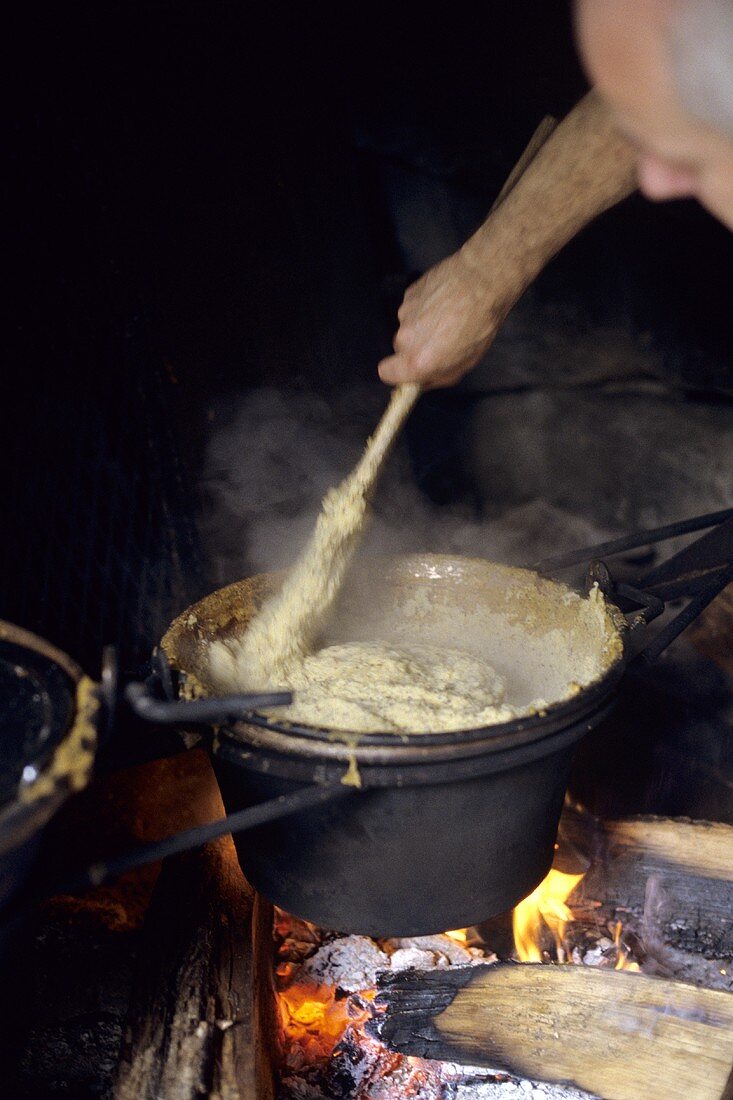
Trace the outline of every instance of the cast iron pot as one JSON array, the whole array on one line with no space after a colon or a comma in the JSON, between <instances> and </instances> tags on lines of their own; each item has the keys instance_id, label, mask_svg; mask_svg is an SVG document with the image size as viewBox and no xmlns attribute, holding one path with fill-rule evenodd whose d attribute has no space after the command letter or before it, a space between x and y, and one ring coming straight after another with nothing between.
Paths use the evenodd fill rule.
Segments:
<instances>
[{"instance_id":1,"label":"cast iron pot","mask_svg":"<svg viewBox=\"0 0 733 1100\"><path fill-rule=\"evenodd\" d=\"M629 638L664 609L663 592L694 594L687 608L648 647L654 657L731 578L729 520L722 559L695 569L694 583L668 576L642 590L615 583L603 562L594 562L590 578L606 591L606 601L580 599L565 586L529 570L514 569L481 560L431 555L374 560L353 571L323 641L380 637L388 641L457 645L481 654L509 679L512 701L549 700L518 719L485 728L442 734L375 733L359 737L287 723L253 710L244 697L238 712L235 699L171 704L180 722L184 707L190 720L221 721L212 739L213 761L227 809L256 827L234 837L243 871L257 889L286 910L326 927L372 935L418 935L471 925L512 907L538 884L550 868L561 809L575 746L612 708L615 688L633 652ZM239 633L279 580L265 574L214 592L175 620L161 645L188 698L216 693L207 668L210 640ZM141 713L157 705L138 691L137 704ZM306 807L297 800L310 790L321 794ZM272 809L261 825L256 816L263 801ZM616 603L636 606L627 618Z\"/></svg>"}]
</instances>

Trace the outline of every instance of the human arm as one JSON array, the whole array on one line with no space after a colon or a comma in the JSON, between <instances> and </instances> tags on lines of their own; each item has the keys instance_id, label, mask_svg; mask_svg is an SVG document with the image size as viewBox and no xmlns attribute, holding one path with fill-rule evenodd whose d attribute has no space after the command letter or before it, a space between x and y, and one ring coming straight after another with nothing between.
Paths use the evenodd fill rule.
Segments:
<instances>
[{"instance_id":1,"label":"human arm","mask_svg":"<svg viewBox=\"0 0 733 1100\"><path fill-rule=\"evenodd\" d=\"M584 225L628 195L635 187L633 150L614 127L609 111L594 91L583 98L542 145L507 196L493 208L485 222L459 250L428 271L408 289L398 315L400 324L394 343L394 353L379 364L380 377L390 384L417 380L427 387L452 385L479 362L494 339L506 315L543 267Z\"/></svg>"}]
</instances>

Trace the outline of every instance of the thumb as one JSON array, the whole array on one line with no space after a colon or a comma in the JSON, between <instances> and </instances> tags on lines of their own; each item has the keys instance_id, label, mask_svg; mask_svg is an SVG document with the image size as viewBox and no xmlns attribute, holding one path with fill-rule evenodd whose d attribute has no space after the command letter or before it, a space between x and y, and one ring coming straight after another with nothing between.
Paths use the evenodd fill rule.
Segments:
<instances>
[{"instance_id":1,"label":"thumb","mask_svg":"<svg viewBox=\"0 0 733 1100\"><path fill-rule=\"evenodd\" d=\"M418 381L415 370L403 356L395 354L384 359L378 364L378 372L382 381L390 385L396 385L410 381Z\"/></svg>"}]
</instances>

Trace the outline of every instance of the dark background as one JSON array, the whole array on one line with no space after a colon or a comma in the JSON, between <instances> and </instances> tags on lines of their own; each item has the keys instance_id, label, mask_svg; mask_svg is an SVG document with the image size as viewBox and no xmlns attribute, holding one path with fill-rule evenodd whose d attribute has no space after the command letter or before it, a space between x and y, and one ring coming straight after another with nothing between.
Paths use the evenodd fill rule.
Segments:
<instances>
[{"instance_id":1,"label":"dark background","mask_svg":"<svg viewBox=\"0 0 733 1100\"><path fill-rule=\"evenodd\" d=\"M5 433L7 470L0 569L0 614L52 639L95 671L102 642L117 642L128 665L142 658L175 611L207 588L207 563L197 544L198 474L211 401L264 382L325 389L359 381L378 387L374 363L388 349L401 290L414 274L395 235L402 198L389 181L397 171L403 189L439 184L450 197L457 240L476 226L543 114L563 115L585 89L564 5L514 4L383 13L374 6L343 10L337 20L308 5L262 11L244 3L83 3L17 11L5 31L12 112L9 219L11 234ZM536 293L575 325L622 323L654 340L664 376L685 393L703 389L718 401L731 389L727 348L732 258L729 234L691 202L654 207L635 197L580 236L540 279ZM423 416L433 425L455 396L432 395ZM422 229L437 253L449 251L427 211ZM417 422L412 444L423 453Z\"/></svg>"}]
</instances>

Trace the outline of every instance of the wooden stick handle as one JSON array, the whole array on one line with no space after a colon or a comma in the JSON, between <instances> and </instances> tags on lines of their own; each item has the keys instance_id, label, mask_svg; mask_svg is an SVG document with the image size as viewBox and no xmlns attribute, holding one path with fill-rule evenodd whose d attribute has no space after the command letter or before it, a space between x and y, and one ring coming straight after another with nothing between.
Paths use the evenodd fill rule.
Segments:
<instances>
[{"instance_id":1,"label":"wooden stick handle","mask_svg":"<svg viewBox=\"0 0 733 1100\"><path fill-rule=\"evenodd\" d=\"M420 386L415 383L404 383L396 388L389 406L382 418L363 457L362 462L374 463L376 458L375 476L383 459L415 404L421 392ZM557 126L557 120L548 115L544 117L534 132L518 161L514 165L492 205L491 212L495 211L512 190L547 139Z\"/></svg>"},{"instance_id":2,"label":"wooden stick handle","mask_svg":"<svg viewBox=\"0 0 733 1100\"><path fill-rule=\"evenodd\" d=\"M491 212L495 211L513 189L539 150L558 125L557 120L549 115L544 117L534 132L523 152L509 174L491 207Z\"/></svg>"}]
</instances>

